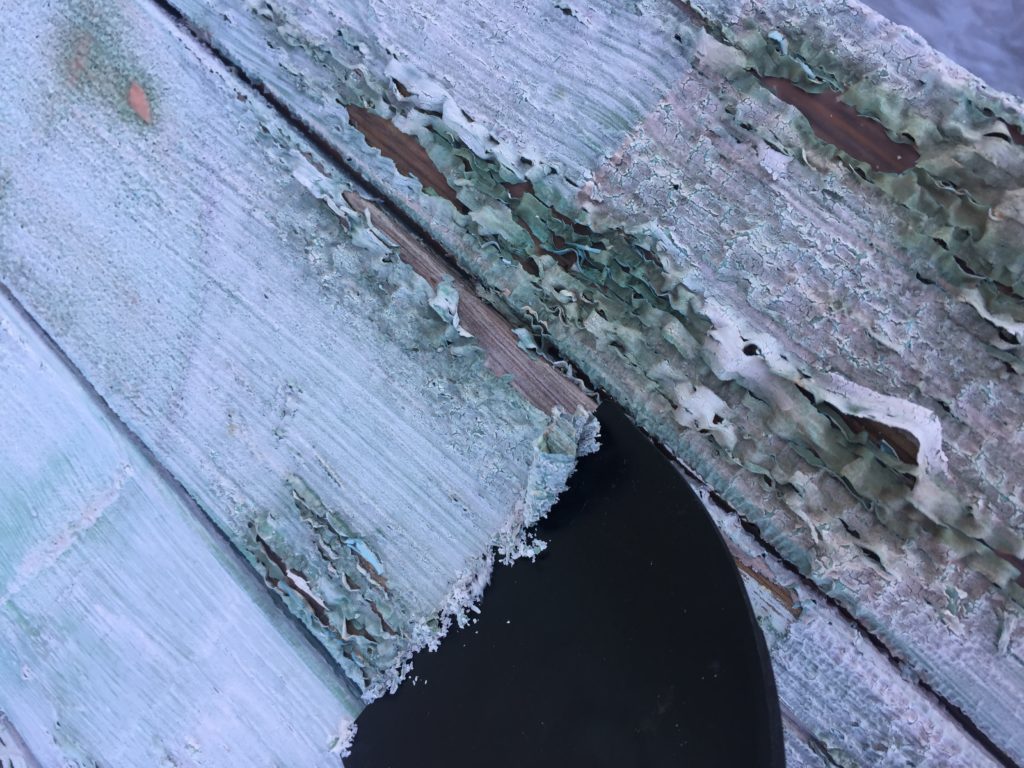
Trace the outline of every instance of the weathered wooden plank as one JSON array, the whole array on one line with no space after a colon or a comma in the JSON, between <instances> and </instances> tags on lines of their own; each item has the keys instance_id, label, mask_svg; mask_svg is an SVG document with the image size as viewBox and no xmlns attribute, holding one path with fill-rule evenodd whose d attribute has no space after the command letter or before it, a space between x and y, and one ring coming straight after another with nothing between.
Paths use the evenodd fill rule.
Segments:
<instances>
[{"instance_id":1,"label":"weathered wooden plank","mask_svg":"<svg viewBox=\"0 0 1024 768\"><path fill-rule=\"evenodd\" d=\"M9 302L0 295L0 616L0 708L15 724L24 746L0 725L0 762L5 766L103 765L108 766L174 765L203 766L338 765L331 748L343 747L362 700L336 676L333 668L296 623L274 604L263 586L226 542L200 521Z\"/></svg>"},{"instance_id":2,"label":"weathered wooden plank","mask_svg":"<svg viewBox=\"0 0 1024 768\"><path fill-rule=\"evenodd\" d=\"M835 608L820 592L786 567L743 529L737 516L722 509L706 490L700 495L735 556L754 611L763 628L776 673L789 766L923 766L976 768L999 765L934 698L892 664L865 635Z\"/></svg>"},{"instance_id":3,"label":"weathered wooden plank","mask_svg":"<svg viewBox=\"0 0 1024 768\"><path fill-rule=\"evenodd\" d=\"M413 649L432 642L477 598L491 566L493 545L507 558L535 551L523 529L546 511L571 472L587 414L544 413L486 367L483 352L462 326L454 282L432 287L400 260L400 249L344 196L360 190L298 136L264 103L153 6L69 1L5 16L0 47L6 70L26 75L5 79L0 102L5 183L0 211L0 276L117 413L227 535L368 699L398 682ZM547 382L546 401L584 402L570 383L528 361L517 364ZM523 350L502 343L505 370Z\"/></svg>"},{"instance_id":4,"label":"weathered wooden plank","mask_svg":"<svg viewBox=\"0 0 1024 768\"><path fill-rule=\"evenodd\" d=\"M311 0L227 10L199 0L174 2L200 33L336 147L339 156L390 196L530 328L633 410L635 417L751 522L769 542L991 739L993 749L1024 761L1019 561L1024 552L1020 470L1024 447L1019 352L1024 315L1019 204L1024 165L1019 102L992 92L895 26L855 3L795 4L532 2L496 9L491 3L372 3L349 9ZM918 161L905 173L889 173L820 140L800 113L774 96L760 77L782 78L813 91L834 85L857 110L880 120L891 140L913 142ZM372 112L418 140L446 180L418 182L364 141L345 105Z\"/></svg>"},{"instance_id":5,"label":"weathered wooden plank","mask_svg":"<svg viewBox=\"0 0 1024 768\"><path fill-rule=\"evenodd\" d=\"M560 371L523 348L521 338L517 336L507 319L479 297L470 281L444 261L440 255L422 243L407 228L396 221L375 202L352 191L344 194L344 199L354 210L371 218L377 230L398 246L400 258L435 289L444 282L449 282L459 295L459 316L461 323L486 353L486 367L498 376L510 376L512 385L537 407L547 413L556 408L570 412L580 409L590 412L595 409L595 400L588 393L582 382L573 379L567 365Z\"/></svg>"}]
</instances>

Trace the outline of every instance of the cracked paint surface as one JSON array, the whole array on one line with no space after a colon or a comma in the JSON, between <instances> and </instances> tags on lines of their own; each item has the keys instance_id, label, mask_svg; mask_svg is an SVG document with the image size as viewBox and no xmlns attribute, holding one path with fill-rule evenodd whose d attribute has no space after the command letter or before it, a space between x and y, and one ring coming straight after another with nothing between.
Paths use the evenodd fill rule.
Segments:
<instances>
[{"instance_id":1,"label":"cracked paint surface","mask_svg":"<svg viewBox=\"0 0 1024 768\"><path fill-rule=\"evenodd\" d=\"M910 35L857 4L573 3L571 15L549 2L516 7L517 20L473 4L454 14L413 2L340 9L311 1L299 12L265 1L215 15L200 1L182 0L178 6L221 50L264 79L269 89L452 252L515 323L524 347L569 362L631 409L634 417L742 515L790 562L841 603L1011 755L1024 759L1015 703L1024 689L1024 668L996 642L1002 614L1019 610L1024 523L1021 410L1021 190L1024 173L1020 102L990 90ZM808 91L830 92L917 155L906 171L883 170L820 138L803 114L774 95L762 78L780 78ZM456 197L398 170L365 121L349 122L347 105L382 118L419 143ZM533 25L550 31L526 41L520 31Z\"/></svg>"},{"instance_id":2,"label":"cracked paint surface","mask_svg":"<svg viewBox=\"0 0 1024 768\"><path fill-rule=\"evenodd\" d=\"M576 192L573 181L555 167L540 167L502 142L460 108L439 83L400 60L385 60L375 83L372 70L358 73L365 82L345 83L350 89L349 99L358 103L373 99L376 111L385 113L400 130L419 139L448 180L468 214L464 226L488 247L488 254L525 265L528 275L519 275L517 288L531 303L516 308L528 318L539 313L538 300L526 293L557 297L557 304L548 303L543 314L556 314L563 321L598 337L598 344L626 346L629 334L634 334L631 355L660 361L659 370L682 368L692 380L690 367L668 362L652 349L658 343L642 332L656 322L650 313L662 312L670 326L673 319L683 325L687 337L682 346L704 344L714 325L698 306L682 307L691 296L695 303L720 300L719 295L708 295L708 278L690 278L699 291L687 289L686 262L693 258L693 247L688 248L679 230L689 222L675 211L670 218L667 211L686 203L700 215L725 216L723 229L732 237L715 271L720 274L731 259L765 260L762 254L775 243L789 242L807 247L811 245L806 229L792 228L792 232L773 231L767 209L763 221L754 216L754 194L746 195L746 215L742 218L722 200L714 199L710 188L696 180L685 190L679 181L701 175L727 186L731 180L720 167L727 156L714 139L700 137L693 146L678 141L678 131L686 126L683 111L691 112L695 97L703 97L701 116L716 115L723 119L722 136L738 141L737 131L748 130L766 142L758 151L762 167L772 156L784 161L795 154L804 156L806 167L814 168L815 159L807 153L820 152L817 162L826 162L837 151L814 136L802 121L788 121L751 73L786 78L812 89L832 85L845 92L844 99L864 114L875 112L890 133L912 139L923 155L914 168L922 170L912 207L905 196L898 199L902 206L892 224L907 249L919 244L910 231L928 230L920 215L954 216L962 225L972 215L959 209L963 201L942 196L947 193L966 199L965 205L978 211L972 231L961 226L959 240L979 241L978 252L988 259L989 281L955 280L956 275L947 274L943 287L971 306L982 304L978 311L990 322L1002 317L984 303L985 298L1007 297L1006 284L998 282L1017 266L1016 252L1004 252L985 243L1012 241L1016 220L1003 221L998 213L1001 198L1014 191L1004 189L1020 176L1006 173L1006 163L990 162L988 166L975 168L974 187L988 186L991 195L986 208L978 205L982 192L963 193L958 171L942 161L951 151L974 152L976 167L994 141L996 150L1015 163L1024 162L1024 154L1012 143L995 138L974 148L965 140L964 125L950 138L935 130L934 124L913 116L916 106L927 113L925 98L937 102L946 94L922 95L921 88L915 95L918 103L902 103L884 114L875 91L869 89L870 82L855 81L854 74L867 66L859 59L843 60L842 65L851 71L841 84L831 70L840 68L827 54L816 55L807 40L815 37L807 33L793 42L777 29L762 35L764 24L753 12L747 15L718 13L736 21L727 28L711 11L704 9L708 28L716 31L714 38L699 29L686 40L680 32L675 36L706 80L716 77L736 87L732 98L720 96L718 105L709 105L707 92L665 94L656 115L665 119L650 118L628 139L608 170L601 169ZM977 520L977 513L964 509L962 500L930 498L930 478L943 475L945 467L938 467L934 433L939 420L930 407L918 407L921 430L933 433L928 457L904 456L902 464L911 467L906 474L929 477L920 490L916 478L903 494L905 502L927 519L963 535L959 542L968 552L977 548L967 539L982 539L993 548L1018 557L1023 546L1019 534L993 520ZM843 434L843 426L800 437L813 451L828 452L830 444L865 443L880 469L865 464L864 471L879 475L863 482L878 485L867 494L871 503L883 503L889 483L883 478L897 454L883 439ZM980 137L980 131L997 132L1000 120L983 116L995 107L1009 120L1007 98L977 96L969 109L963 96L955 113L940 118L951 123L971 121L979 126L971 136ZM252 11L276 23L283 42L291 47L316 47L316 40L301 37L303 30L270 3L262 3ZM988 353L1013 371L1017 360L1012 333L1016 321L1010 320L1010 326L994 327ZM718 381L718 387L744 381L736 367L742 357L725 362L720 353L706 352L702 363ZM867 181L893 196L893 186L916 183L908 175L879 173L839 151ZM938 229L925 248L932 274L955 267L962 277L965 273L956 258L948 257L949 242L938 243ZM861 397L846 395L848 416L863 416L874 407L869 401L887 397L884 388L860 387ZM1016 574L996 557L990 558L982 550L976 553L993 580L1006 585ZM608 301L620 303L601 312L586 307L586 288L601 290ZM812 301L836 314L846 309L840 299L811 294ZM773 379L788 379L793 385L787 398L798 390L794 379L811 373L777 369L766 375ZM837 475L853 460L847 455L824 459L824 465ZM830 193L843 199L845 178L832 190L826 180L819 192L825 201L831 201ZM915 420L890 415L878 423L903 430ZM774 407L792 412L802 409L813 422L812 412L791 402L773 402ZM648 379L652 378L652 364L630 359L626 364L644 370ZM529 182L529 191L514 198L508 193L511 186ZM477 265L486 284L490 284L486 270L497 269L481 258ZM763 331L759 327L736 329L741 338ZM366 56L367 44L351 44L356 57ZM804 250L796 247L792 269L799 269ZM768 317L784 315L768 303L762 310ZM678 168L680 178L666 186L664 178ZM677 158L668 153L682 144L688 150ZM994 296L982 295L981 281L993 288ZM741 269L756 269L757 262L736 263ZM908 222L902 211L910 210L919 215ZM709 251L717 244L715 235L708 233ZM823 25L824 12L808 17ZM693 172L699 158L705 162L700 174ZM1005 258L1001 268L991 261L1002 254ZM779 192L761 195L769 201L779 198ZM742 231L745 243L738 243L732 234ZM836 206L824 205L822 213L836 212ZM851 245L863 247L865 242L840 243L848 249ZM779 184L783 194L796 183ZM604 205L605 198L616 196L615 205ZM728 319L717 332L728 334ZM775 297L773 305L781 308L783 301ZM955 195L949 186L954 185L962 194ZM773 181L778 182L777 170L772 169ZM856 285L845 288L848 295L856 289ZM932 183L929 189L921 185L926 180ZM715 37L727 40L727 45L720 44ZM503 274L506 286L513 281ZM328 51L336 58L336 46ZM647 312L647 320L635 316ZM776 263L776 273L785 271ZM517 303L515 293L508 303ZM895 338L886 345L895 348ZM654 218L656 226L645 226ZM1002 337L1011 335L1009 345ZM577 290L566 287L575 282ZM665 186L672 190L664 197ZM853 466L848 474L859 471Z\"/></svg>"}]
</instances>

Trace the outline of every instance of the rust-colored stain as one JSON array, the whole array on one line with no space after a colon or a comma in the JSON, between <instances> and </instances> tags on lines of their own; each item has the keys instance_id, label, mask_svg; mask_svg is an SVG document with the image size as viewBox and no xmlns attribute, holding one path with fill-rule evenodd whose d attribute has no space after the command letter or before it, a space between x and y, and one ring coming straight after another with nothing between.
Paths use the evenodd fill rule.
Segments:
<instances>
[{"instance_id":1,"label":"rust-colored stain","mask_svg":"<svg viewBox=\"0 0 1024 768\"><path fill-rule=\"evenodd\" d=\"M147 95L141 86L137 82L132 81L129 88L127 96L128 104L144 123L151 124L152 120L150 104Z\"/></svg>"},{"instance_id":2,"label":"rust-colored stain","mask_svg":"<svg viewBox=\"0 0 1024 768\"><path fill-rule=\"evenodd\" d=\"M859 114L855 109L841 100L842 94L829 90L819 93L811 93L782 78L772 77L760 77L761 82L780 98L800 110L809 121L814 132L819 138L841 149L851 156L869 164L877 172L901 173L913 167L921 156L912 144L899 143L890 139L883 126L877 121Z\"/></svg>"},{"instance_id":3,"label":"rust-colored stain","mask_svg":"<svg viewBox=\"0 0 1024 768\"><path fill-rule=\"evenodd\" d=\"M424 187L433 189L436 194L448 200L463 214L468 213L468 208L457 199L456 191L450 186L446 178L434 164L425 150L413 136L403 133L389 120L357 106L346 105L350 124L363 134L368 144L379 150L384 157L390 158L401 174L417 178Z\"/></svg>"},{"instance_id":4,"label":"rust-colored stain","mask_svg":"<svg viewBox=\"0 0 1024 768\"><path fill-rule=\"evenodd\" d=\"M73 51L68 64L68 79L72 86L77 85L82 74L85 70L88 57L90 52L92 41L91 37L85 33L76 38L73 47Z\"/></svg>"},{"instance_id":5,"label":"rust-colored stain","mask_svg":"<svg viewBox=\"0 0 1024 768\"><path fill-rule=\"evenodd\" d=\"M785 587L777 583L767 576L763 574L751 564L747 563L743 556L734 551L733 556L738 569L757 582L772 594L795 619L799 619L802 613L802 609L797 604L792 592Z\"/></svg>"},{"instance_id":6,"label":"rust-colored stain","mask_svg":"<svg viewBox=\"0 0 1024 768\"><path fill-rule=\"evenodd\" d=\"M883 441L889 445L902 463L916 466L920 446L916 437L910 432L879 422L867 418L841 413L840 415L853 432L865 432L876 445Z\"/></svg>"}]
</instances>

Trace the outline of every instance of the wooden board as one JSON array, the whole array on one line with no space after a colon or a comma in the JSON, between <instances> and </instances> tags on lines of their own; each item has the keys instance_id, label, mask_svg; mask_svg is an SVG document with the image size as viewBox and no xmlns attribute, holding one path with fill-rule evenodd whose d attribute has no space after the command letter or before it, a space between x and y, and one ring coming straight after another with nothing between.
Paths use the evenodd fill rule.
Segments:
<instances>
[{"instance_id":1,"label":"wooden board","mask_svg":"<svg viewBox=\"0 0 1024 768\"><path fill-rule=\"evenodd\" d=\"M400 259L417 248L414 237L394 242L367 205L348 206L367 194L302 139L269 106L154 6L70 1L5 18L0 49L7 69L27 74L5 80L0 105L4 184L0 206L0 277L129 428L239 550L289 610L322 644L366 700L398 684L412 650L432 643L473 604L486 582L495 555L513 557L536 551L524 529L548 509L572 470L579 444L590 441L589 402L574 383L516 346L511 329L479 320L491 314L465 287L418 259L419 270L434 275L433 286ZM472 328L488 339L486 350L476 343Z\"/></svg>"},{"instance_id":2,"label":"wooden board","mask_svg":"<svg viewBox=\"0 0 1024 768\"><path fill-rule=\"evenodd\" d=\"M322 652L273 600L245 563L153 466L6 297L0 295L0 510L0 709L0 764L20 768L38 765L184 766L335 765L362 702L340 679Z\"/></svg>"},{"instance_id":3,"label":"wooden board","mask_svg":"<svg viewBox=\"0 0 1024 768\"><path fill-rule=\"evenodd\" d=\"M566 360L616 396L724 504L718 520L735 549L772 648L785 709L789 759L794 765L975 765L1024 762L1019 566L1022 548L1020 392L1022 119L1018 101L989 91L902 30L855 4L530 2L507 8L488 3L373 3L345 8L314 0L236 6L181 0L174 5L204 42L176 29L161 5L57 4L3 25L0 48L11 72L0 93L0 275L105 398L359 685L372 695L396 680L405 651L436 636L444 605L457 615L481 588L490 543L528 550L517 528L547 505L570 467L582 421L561 424L534 448L551 407L590 407L571 382L515 344ZM343 562L358 594L332 603L330 570ZM337 524L330 563L307 558Z\"/></svg>"},{"instance_id":4,"label":"wooden board","mask_svg":"<svg viewBox=\"0 0 1024 768\"><path fill-rule=\"evenodd\" d=\"M738 517L722 508L706 491L702 499L732 550L771 653L781 705L788 768L850 766L994 766L1000 764L964 730L940 702L892 662L891 658L840 610L744 530Z\"/></svg>"},{"instance_id":5,"label":"wooden board","mask_svg":"<svg viewBox=\"0 0 1024 768\"><path fill-rule=\"evenodd\" d=\"M473 274L549 355L560 354L605 388L807 579L808 589L839 607L939 704L998 760L1023 762L1020 558L1024 555L1021 471L1022 272L1019 249L1024 159L1020 102L993 92L911 36L857 4L529 2L498 9L490 3L370 3L355 9L314 1L223 10L201 0L179 0L174 4L198 33L301 123L333 147L336 161L357 171ZM885 128L871 142L829 143L862 129L856 120L825 130L775 94L783 92L770 77L811 93L835 87L843 101ZM417 169L382 120L417 140L444 179ZM816 664L809 651L776 657L800 679L803 665ZM900 153L903 146L914 163L900 173L877 163ZM860 157L857 148L885 143L881 155ZM848 706L838 694L832 712Z\"/></svg>"},{"instance_id":6,"label":"wooden board","mask_svg":"<svg viewBox=\"0 0 1024 768\"><path fill-rule=\"evenodd\" d=\"M865 4L889 19L907 28L907 36L920 35L934 48L976 75L991 87L1020 97L1024 96L1024 74L1020 66L1022 50L1020 42L1024 33L1024 17L1019 0L1007 0L936 5L924 0L897 2L893 0L871 0Z\"/></svg>"}]
</instances>

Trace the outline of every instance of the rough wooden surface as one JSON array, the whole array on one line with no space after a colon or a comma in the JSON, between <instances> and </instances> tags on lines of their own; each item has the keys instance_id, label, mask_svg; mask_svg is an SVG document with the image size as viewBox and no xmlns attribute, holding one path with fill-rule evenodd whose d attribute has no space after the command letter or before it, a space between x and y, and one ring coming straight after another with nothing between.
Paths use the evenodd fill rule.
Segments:
<instances>
[{"instance_id":1,"label":"rough wooden surface","mask_svg":"<svg viewBox=\"0 0 1024 768\"><path fill-rule=\"evenodd\" d=\"M608 2L374 2L340 7L320 0L238 3L174 0L173 8L198 39L176 29L165 4L56 3L0 28L0 50L11 72L0 92L0 276L95 386L366 692L391 684L401 650L434 637L438 609L460 610L480 587L489 543L529 550L517 529L547 504L571 465L582 422L546 418L550 405L589 408L585 395L524 350L568 361L620 400L724 505L714 511L737 556L774 654L792 765L972 765L1024 763L1024 671L1020 576L1024 527L1020 342L1024 334L1021 204L1024 152L1020 103L985 88L912 36L854 3ZM829 134L791 105L805 91L870 117L885 133L863 143L847 117ZM886 139L914 150L895 167L859 152ZM337 565L360 582L355 601L327 597ZM404 468L396 491L373 473L385 455ZM303 560L319 543L334 547L331 563ZM336 524L350 530L327 541L313 531Z\"/></svg>"},{"instance_id":2,"label":"rough wooden surface","mask_svg":"<svg viewBox=\"0 0 1024 768\"><path fill-rule=\"evenodd\" d=\"M888 18L911 29L922 36L934 47L976 74L991 87L1024 97L1024 72L1020 65L1024 52L1024 3L1019 0L978 0L967 3L933 3L928 0L871 0L867 4Z\"/></svg>"},{"instance_id":3,"label":"rough wooden surface","mask_svg":"<svg viewBox=\"0 0 1024 768\"><path fill-rule=\"evenodd\" d=\"M514 333L507 319L476 295L475 288L468 279L446 263L438 253L424 244L406 227L396 221L375 202L352 191L344 194L345 201L356 211L370 217L376 229L397 246L401 259L434 288L446 281L450 282L460 297L458 306L461 323L485 352L487 368L497 375L511 377L511 384L539 409L549 413L555 408L571 413L579 409L589 412L594 410L597 401L587 391L582 381L572 379L568 365L561 370L541 360L531 351L524 350L521 339Z\"/></svg>"},{"instance_id":4,"label":"rough wooden surface","mask_svg":"<svg viewBox=\"0 0 1024 768\"><path fill-rule=\"evenodd\" d=\"M0 510L0 707L19 730L15 735L0 715L0 766L125 765L337 765L331 749L344 739L362 703L293 621L289 621L234 551L188 507L6 298L0 295Z\"/></svg>"},{"instance_id":5,"label":"rough wooden surface","mask_svg":"<svg viewBox=\"0 0 1024 768\"><path fill-rule=\"evenodd\" d=\"M782 711L788 768L819 766L934 766L938 768L995 766L999 763L967 733L934 696L925 691L828 600L743 529L737 516L724 510L705 492L702 498L733 552L772 656Z\"/></svg>"},{"instance_id":6,"label":"rough wooden surface","mask_svg":"<svg viewBox=\"0 0 1024 768\"><path fill-rule=\"evenodd\" d=\"M288 611L320 642L352 689L345 714L398 683L413 650L432 643L473 604L486 583L495 556L529 555L539 547L524 530L551 505L592 434L589 400L574 383L517 346L512 330L482 319L494 315L467 291L467 282L432 268L433 286L401 260L421 246L392 226L388 236L358 187L156 6L70 1L3 16L0 49L6 71L26 73L0 85L0 279L111 408L238 550ZM121 752L107 730L90 736L85 702L102 679L83 679L80 688L58 686L14 702L12 687L1 701L32 748L73 755L77 748L110 764L145 765L129 742ZM159 603L177 592L136 575L138 589L109 609L116 619L147 595L154 601L145 618L168 631L186 619ZM110 591L118 569L92 554L99 572L78 587L68 613L46 614L51 621L80 621L91 595ZM50 745L39 708L49 701L81 712L73 733ZM123 547L139 546L137 567L158 556L160 521L144 518L145 531L125 531ZM217 764L276 764L272 751L257 759L257 740ZM290 723L270 710L247 726L272 738ZM16 496L4 510L12 524L31 514L35 497ZM109 707L110 725L147 703L126 697ZM160 739L156 709L139 727L140 739ZM320 708L315 723L332 714L313 688L304 706ZM198 623L182 632L183 642L205 650ZM263 689L256 682L230 691L258 703ZM8 456L33 431L9 429ZM40 661L39 679L64 675L64 664L48 668ZM168 698L165 719L177 722L177 701ZM50 492L61 498L63 477L55 474ZM57 504L53 514L74 514L78 506ZM75 674L107 676L105 664ZM280 759L281 764L314 764L316 760ZM488 340L483 350L468 327ZM78 567L51 576L72 578ZM145 677L133 680L145 697ZM129 654L127 635L117 653Z\"/></svg>"},{"instance_id":7,"label":"rough wooden surface","mask_svg":"<svg viewBox=\"0 0 1024 768\"><path fill-rule=\"evenodd\" d=\"M489 3L370 3L353 9L320 2L217 9L201 0L174 2L196 32L256 82L453 255L549 355L562 355L629 407L638 420L759 531L759 536L849 616L999 760L1024 762L1019 565L1023 551L1021 358L1023 318L1020 204L1024 164L1020 103L986 88L914 37L857 4L528 2L501 9ZM764 78L783 79L807 91L833 91L916 153L914 167L901 172L865 161L820 139L801 112L773 95ZM376 114L417 140L447 181L417 180L363 138L346 105ZM797 677L810 651L777 657Z\"/></svg>"},{"instance_id":8,"label":"rough wooden surface","mask_svg":"<svg viewBox=\"0 0 1024 768\"><path fill-rule=\"evenodd\" d=\"M0 765L4 768L39 768L38 762L34 758L13 726L4 714L0 711Z\"/></svg>"}]
</instances>

